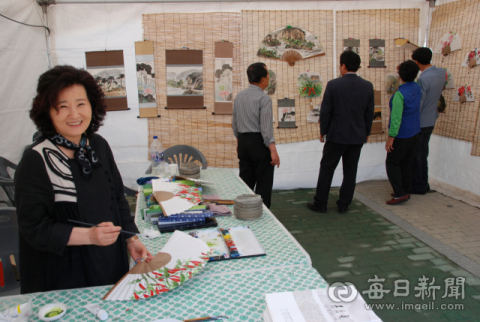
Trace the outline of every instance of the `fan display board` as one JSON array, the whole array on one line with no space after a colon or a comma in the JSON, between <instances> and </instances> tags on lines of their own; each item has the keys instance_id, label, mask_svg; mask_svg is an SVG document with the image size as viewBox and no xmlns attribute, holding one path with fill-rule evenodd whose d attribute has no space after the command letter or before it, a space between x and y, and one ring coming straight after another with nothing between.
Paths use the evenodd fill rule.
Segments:
<instances>
[{"instance_id":1,"label":"fan display board","mask_svg":"<svg viewBox=\"0 0 480 322\"><path fill-rule=\"evenodd\" d=\"M403 38L395 38L395 45L404 49L408 49L412 51L415 51L419 46L415 44L414 44L407 39Z\"/></svg>"},{"instance_id":2,"label":"fan display board","mask_svg":"<svg viewBox=\"0 0 480 322\"><path fill-rule=\"evenodd\" d=\"M152 185L153 193L163 212L164 216L168 216L181 213L197 205L202 201L201 192L197 187L177 182L167 182L160 180L152 180Z\"/></svg>"},{"instance_id":3,"label":"fan display board","mask_svg":"<svg viewBox=\"0 0 480 322\"><path fill-rule=\"evenodd\" d=\"M257 53L258 56L286 61L290 66L294 66L297 61L318 56L325 54L324 48L315 36L305 29L298 27L287 26L275 30L266 35L262 41Z\"/></svg>"},{"instance_id":4,"label":"fan display board","mask_svg":"<svg viewBox=\"0 0 480 322\"><path fill-rule=\"evenodd\" d=\"M450 32L445 33L437 43L433 51L433 53L447 55L454 51L462 49L461 48L461 42L460 38L458 34L450 31Z\"/></svg>"},{"instance_id":5,"label":"fan display board","mask_svg":"<svg viewBox=\"0 0 480 322\"><path fill-rule=\"evenodd\" d=\"M205 242L179 231L175 231L172 236L166 244L150 263L140 262L133 268L118 282L110 290L103 298L103 300L110 301L137 300L152 297L162 293L167 292L176 288L188 281L202 270L209 259L209 248Z\"/></svg>"}]
</instances>

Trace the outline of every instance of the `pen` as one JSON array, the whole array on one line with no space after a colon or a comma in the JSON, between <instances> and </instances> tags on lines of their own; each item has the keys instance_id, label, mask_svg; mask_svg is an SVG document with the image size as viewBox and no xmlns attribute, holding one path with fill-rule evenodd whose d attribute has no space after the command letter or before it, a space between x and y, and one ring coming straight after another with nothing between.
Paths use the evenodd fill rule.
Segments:
<instances>
[{"instance_id":1,"label":"pen","mask_svg":"<svg viewBox=\"0 0 480 322\"><path fill-rule=\"evenodd\" d=\"M219 316L203 317L199 318L184 320L184 322L196 322L213 321L217 321L225 318L226 320L228 317L224 315L221 315Z\"/></svg>"},{"instance_id":2,"label":"pen","mask_svg":"<svg viewBox=\"0 0 480 322\"><path fill-rule=\"evenodd\" d=\"M97 225L88 223L74 220L70 219L67 220L70 222L80 224L93 227L100 227ZM132 235L137 235L143 237L144 237L143 235L136 233L128 231L122 230L120 230L120 232Z\"/></svg>"}]
</instances>

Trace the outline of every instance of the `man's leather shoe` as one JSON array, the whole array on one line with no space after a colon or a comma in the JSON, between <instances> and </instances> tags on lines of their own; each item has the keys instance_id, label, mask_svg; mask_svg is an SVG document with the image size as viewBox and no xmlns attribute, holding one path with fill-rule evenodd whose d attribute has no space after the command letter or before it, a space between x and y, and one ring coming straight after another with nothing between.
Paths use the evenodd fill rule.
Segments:
<instances>
[{"instance_id":1,"label":"man's leather shoe","mask_svg":"<svg viewBox=\"0 0 480 322\"><path fill-rule=\"evenodd\" d=\"M405 195L401 197L395 198L395 197L390 200L386 202L386 204L391 205L395 205L408 201L410 199L410 195L408 194Z\"/></svg>"},{"instance_id":2,"label":"man's leather shoe","mask_svg":"<svg viewBox=\"0 0 480 322\"><path fill-rule=\"evenodd\" d=\"M339 207L338 209L338 213L343 214L345 214L347 212L348 208L349 207Z\"/></svg>"},{"instance_id":3,"label":"man's leather shoe","mask_svg":"<svg viewBox=\"0 0 480 322\"><path fill-rule=\"evenodd\" d=\"M309 202L311 203L307 203L307 208L308 208L313 211L316 211L321 213L325 213L327 212L327 208L326 206L322 207L317 205L313 202Z\"/></svg>"}]
</instances>

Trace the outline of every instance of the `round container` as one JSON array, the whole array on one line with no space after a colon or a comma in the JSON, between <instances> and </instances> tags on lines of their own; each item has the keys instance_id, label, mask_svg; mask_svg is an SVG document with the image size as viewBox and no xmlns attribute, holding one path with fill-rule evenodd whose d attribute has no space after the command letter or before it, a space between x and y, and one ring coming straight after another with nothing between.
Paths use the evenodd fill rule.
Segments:
<instances>
[{"instance_id":1,"label":"round container","mask_svg":"<svg viewBox=\"0 0 480 322\"><path fill-rule=\"evenodd\" d=\"M254 194L245 194L243 195L239 195L234 201L234 214L237 219L246 220L254 220L260 218L263 212L263 202L262 198L258 195Z\"/></svg>"},{"instance_id":2,"label":"round container","mask_svg":"<svg viewBox=\"0 0 480 322\"><path fill-rule=\"evenodd\" d=\"M40 320L45 321L52 321L57 320L64 316L67 310L67 306L63 304L59 303L53 303L43 306L39 311L38 316Z\"/></svg>"},{"instance_id":3,"label":"round container","mask_svg":"<svg viewBox=\"0 0 480 322\"><path fill-rule=\"evenodd\" d=\"M183 176L196 179L200 178L200 166L197 164L193 162L186 162L179 165L179 173L182 177Z\"/></svg>"}]
</instances>

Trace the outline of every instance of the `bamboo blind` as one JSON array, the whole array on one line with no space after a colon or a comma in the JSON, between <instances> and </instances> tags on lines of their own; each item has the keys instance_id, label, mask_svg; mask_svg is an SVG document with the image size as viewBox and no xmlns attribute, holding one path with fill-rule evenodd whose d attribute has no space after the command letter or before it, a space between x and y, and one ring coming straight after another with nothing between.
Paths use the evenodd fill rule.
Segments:
<instances>
[{"instance_id":1,"label":"bamboo blind","mask_svg":"<svg viewBox=\"0 0 480 322\"><path fill-rule=\"evenodd\" d=\"M321 75L323 83L322 97L312 99L314 105L320 104L327 82L334 77L332 73L333 55L333 11L324 11L313 10L309 11L242 11L242 42L243 70L245 71L249 65L256 62L263 62L276 73L277 81L277 87L275 93L271 96L275 121L274 126L274 136L277 144L298 142L319 139L319 124L307 123L307 116L310 109L310 98L300 98L297 88L297 79L299 74L308 70L317 72ZM289 66L287 62L256 56L261 42L268 33L288 25L302 28L315 35L324 48L326 55L307 59L296 62L294 66ZM295 99L296 124L298 128L278 128L278 99ZM243 72L243 84L248 85L248 80L245 72Z\"/></svg>"},{"instance_id":2,"label":"bamboo blind","mask_svg":"<svg viewBox=\"0 0 480 322\"><path fill-rule=\"evenodd\" d=\"M154 41L156 92L160 118L148 118L149 145L154 135L158 135L164 148L176 145L183 144L195 147L201 151L207 159L210 166L231 168L238 167L238 160L236 154L236 141L231 126L231 115L213 115L214 109L214 62L215 42L223 40L232 42L234 46L233 69L233 97L241 90L241 76L242 72L240 34L240 13L205 13L191 14L175 13L173 14L148 14L143 16L144 39ZM181 49L185 47L203 51L204 62L203 69L204 99L206 109L192 110L166 110L166 78L165 49Z\"/></svg>"},{"instance_id":3,"label":"bamboo blind","mask_svg":"<svg viewBox=\"0 0 480 322\"><path fill-rule=\"evenodd\" d=\"M478 24L480 17L480 1L476 0L462 0L438 6L432 16L432 20L429 37L429 47L434 48L438 41L446 32L453 31L459 35L462 45L462 49L451 53L445 57L435 53L433 57L433 63L438 67L448 68L453 73L456 89L461 85L467 84L471 86L475 97L475 102L470 102L463 104L453 101L456 90L447 90L443 92L447 107L444 113L440 113L436 123L434 133L440 135L456 139L468 141L473 143L471 153L473 155L480 156L480 123L478 119L479 108L478 103L480 99L480 83L479 79L480 71L478 66L472 69L461 66L462 61L472 49L480 46L480 28Z\"/></svg>"},{"instance_id":4,"label":"bamboo blind","mask_svg":"<svg viewBox=\"0 0 480 322\"><path fill-rule=\"evenodd\" d=\"M394 39L403 37L408 39L414 43L418 43L420 9L382 9L380 10L365 10L337 11L336 16L336 45L338 58L343 51L344 40L349 38L360 39L360 55L362 62L358 74L365 79L373 83L374 89L381 91L382 121L382 125L384 133L371 135L369 141L370 143L386 141L388 134L388 124L390 112L388 107L390 96L386 93L385 84L385 78L388 73L395 72L397 65L406 60L411 59L411 51L402 49L395 46ZM386 68L368 68L369 62L369 39L385 39L385 64Z\"/></svg>"}]
</instances>

